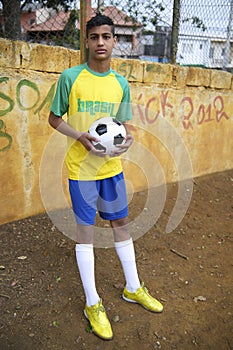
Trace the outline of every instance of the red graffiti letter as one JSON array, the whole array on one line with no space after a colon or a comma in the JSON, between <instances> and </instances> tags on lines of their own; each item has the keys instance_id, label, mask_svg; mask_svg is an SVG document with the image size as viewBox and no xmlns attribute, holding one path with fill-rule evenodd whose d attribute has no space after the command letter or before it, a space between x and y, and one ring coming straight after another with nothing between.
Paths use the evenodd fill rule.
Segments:
<instances>
[{"instance_id":1,"label":"red graffiti letter","mask_svg":"<svg viewBox=\"0 0 233 350\"><path fill-rule=\"evenodd\" d=\"M166 107L167 107L172 109L173 107L168 101L168 91L164 92L165 91L162 91L161 96L161 104L162 114L164 118L166 115L166 109L165 111Z\"/></svg>"},{"instance_id":2,"label":"red graffiti letter","mask_svg":"<svg viewBox=\"0 0 233 350\"><path fill-rule=\"evenodd\" d=\"M159 116L160 112L159 110L153 119L151 119L149 117L149 113L148 113L150 110L149 105L150 107L150 104L154 101L156 101L156 97L152 97L154 98L149 99L146 105L146 108L145 113L147 122L150 124L154 123L157 119Z\"/></svg>"},{"instance_id":3,"label":"red graffiti letter","mask_svg":"<svg viewBox=\"0 0 233 350\"><path fill-rule=\"evenodd\" d=\"M224 102L222 96L217 96L214 100L214 108L216 108L216 118L217 122L220 122L223 117L228 120L229 118L229 117L224 111L223 113L224 107ZM218 99L220 102L220 107L218 110L217 106L217 103Z\"/></svg>"},{"instance_id":4,"label":"red graffiti letter","mask_svg":"<svg viewBox=\"0 0 233 350\"><path fill-rule=\"evenodd\" d=\"M198 125L203 124L201 123L206 122L213 121L214 119L212 118L211 120L211 105L209 104L205 112L205 107L202 103L199 107L197 114L197 121ZM207 120L206 117L206 113L207 115Z\"/></svg>"},{"instance_id":5,"label":"red graffiti letter","mask_svg":"<svg viewBox=\"0 0 233 350\"><path fill-rule=\"evenodd\" d=\"M184 128L185 129L189 129L189 128L193 129L193 126L190 120L189 120L191 117L193 113L194 108L193 105L192 101L190 97L184 97L181 102L181 105L185 103L186 102L188 102L190 109L190 110L187 115L185 115L184 114L182 123Z\"/></svg>"},{"instance_id":6,"label":"red graffiti letter","mask_svg":"<svg viewBox=\"0 0 233 350\"><path fill-rule=\"evenodd\" d=\"M140 104L138 104L136 105L137 109L137 112L138 110L139 116L140 118L142 123L145 124L145 119L142 108L141 108ZM138 100L139 102L142 97L142 93L140 93L138 97ZM133 115L135 115L134 110L134 108L132 108Z\"/></svg>"}]
</instances>

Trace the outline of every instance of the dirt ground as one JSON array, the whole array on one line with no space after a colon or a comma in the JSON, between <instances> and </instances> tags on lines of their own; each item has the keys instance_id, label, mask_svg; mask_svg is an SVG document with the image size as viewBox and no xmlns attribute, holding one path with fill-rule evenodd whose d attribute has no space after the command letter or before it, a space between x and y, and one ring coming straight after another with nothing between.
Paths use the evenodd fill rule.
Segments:
<instances>
[{"instance_id":1,"label":"dirt ground","mask_svg":"<svg viewBox=\"0 0 233 350\"><path fill-rule=\"evenodd\" d=\"M158 221L145 235L135 241L136 256L140 278L148 288L151 294L157 297L164 305L163 314L152 314L138 305L125 302L120 297L124 281L123 274L114 248L95 248L97 285L113 327L114 337L112 341L103 341L91 333L83 313L84 297L76 264L74 250L75 243L60 233L54 226L46 214L33 217L0 226L1 251L0 264L1 287L0 292L1 317L0 322L0 349L35 350L54 349L58 350L89 349L93 350L178 349L206 349L210 350L233 349L233 281L232 277L233 255L232 235L233 201L233 171L230 171L194 179L194 190L190 206L180 225L170 234L165 233L165 228L177 194L177 184L168 185L167 199L163 212ZM136 193L130 205L130 216L144 208L146 192Z\"/></svg>"}]
</instances>

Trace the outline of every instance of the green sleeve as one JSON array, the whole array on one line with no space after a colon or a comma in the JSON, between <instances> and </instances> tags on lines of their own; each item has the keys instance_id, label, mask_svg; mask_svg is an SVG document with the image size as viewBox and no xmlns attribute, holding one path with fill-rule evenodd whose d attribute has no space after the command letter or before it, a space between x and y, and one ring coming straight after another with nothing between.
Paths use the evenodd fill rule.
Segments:
<instances>
[{"instance_id":1,"label":"green sleeve","mask_svg":"<svg viewBox=\"0 0 233 350\"><path fill-rule=\"evenodd\" d=\"M56 116L61 117L68 111L70 90L72 86L72 80L71 80L67 70L65 70L60 76L59 80L58 81L57 87L54 99L52 103L51 110Z\"/></svg>"},{"instance_id":2,"label":"green sleeve","mask_svg":"<svg viewBox=\"0 0 233 350\"><path fill-rule=\"evenodd\" d=\"M80 73L83 69L85 65L78 65L80 66L75 66L71 68L69 68L63 71L59 78L55 95L51 108L51 110L56 116L61 117L66 113L67 113L69 106L69 100L70 92L74 82L77 78Z\"/></svg>"},{"instance_id":3,"label":"green sleeve","mask_svg":"<svg viewBox=\"0 0 233 350\"><path fill-rule=\"evenodd\" d=\"M121 86L123 91L123 95L122 100L117 113L116 118L122 122L125 122L132 119L132 110L131 101L130 90L128 82L124 77L118 74L116 76Z\"/></svg>"}]
</instances>

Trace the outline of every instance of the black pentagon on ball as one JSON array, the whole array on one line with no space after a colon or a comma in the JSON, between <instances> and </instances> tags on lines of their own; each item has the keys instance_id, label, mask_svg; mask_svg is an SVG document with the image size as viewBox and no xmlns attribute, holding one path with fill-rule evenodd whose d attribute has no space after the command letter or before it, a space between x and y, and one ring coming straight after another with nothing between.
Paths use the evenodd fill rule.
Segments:
<instances>
[{"instance_id":1,"label":"black pentagon on ball","mask_svg":"<svg viewBox=\"0 0 233 350\"><path fill-rule=\"evenodd\" d=\"M115 136L114 135L114 139L113 144L116 145L122 144L122 143L124 139L124 138L121 134L119 134Z\"/></svg>"},{"instance_id":2,"label":"black pentagon on ball","mask_svg":"<svg viewBox=\"0 0 233 350\"><path fill-rule=\"evenodd\" d=\"M107 133L107 125L105 124L98 124L95 131L96 131L96 133L100 136L106 133Z\"/></svg>"},{"instance_id":3,"label":"black pentagon on ball","mask_svg":"<svg viewBox=\"0 0 233 350\"><path fill-rule=\"evenodd\" d=\"M102 144L98 143L95 145L94 146L96 150L98 150L106 152L106 146L105 148Z\"/></svg>"},{"instance_id":4,"label":"black pentagon on ball","mask_svg":"<svg viewBox=\"0 0 233 350\"><path fill-rule=\"evenodd\" d=\"M117 120L118 119L113 118L113 122L120 126L121 124L122 123Z\"/></svg>"}]
</instances>

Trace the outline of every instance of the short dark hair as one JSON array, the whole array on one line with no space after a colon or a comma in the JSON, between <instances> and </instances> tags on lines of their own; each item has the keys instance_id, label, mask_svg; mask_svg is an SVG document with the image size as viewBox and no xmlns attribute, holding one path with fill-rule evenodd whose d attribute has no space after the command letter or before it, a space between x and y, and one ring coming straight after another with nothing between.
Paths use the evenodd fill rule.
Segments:
<instances>
[{"instance_id":1,"label":"short dark hair","mask_svg":"<svg viewBox=\"0 0 233 350\"><path fill-rule=\"evenodd\" d=\"M88 34L90 30L91 29L98 26L107 25L111 26L111 30L114 37L115 34L115 31L114 24L112 20L112 19L107 16L101 14L97 14L96 16L91 18L86 24L86 37L88 37Z\"/></svg>"}]
</instances>

